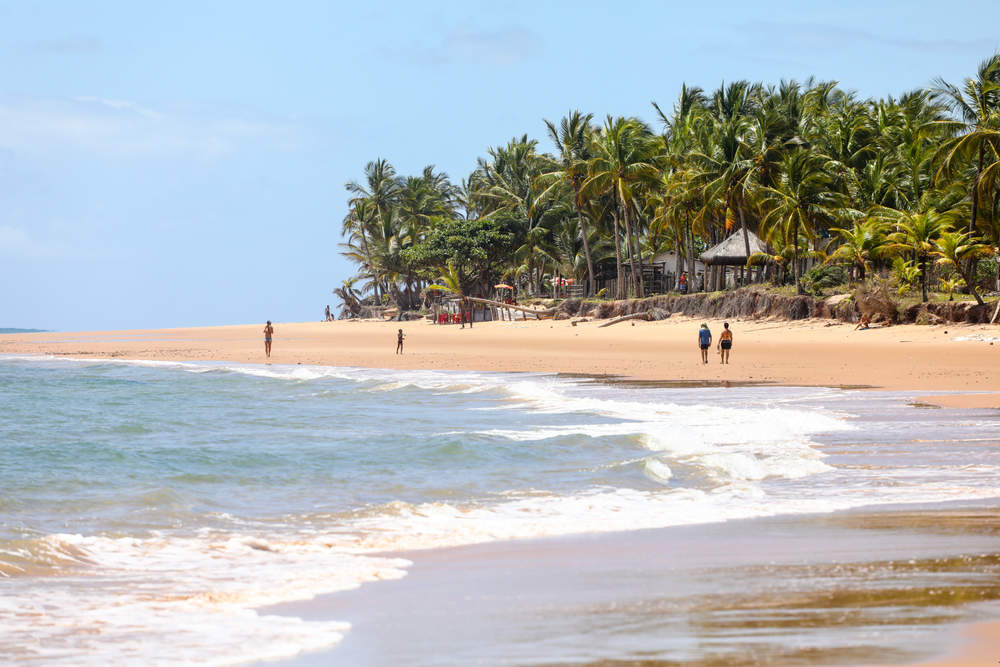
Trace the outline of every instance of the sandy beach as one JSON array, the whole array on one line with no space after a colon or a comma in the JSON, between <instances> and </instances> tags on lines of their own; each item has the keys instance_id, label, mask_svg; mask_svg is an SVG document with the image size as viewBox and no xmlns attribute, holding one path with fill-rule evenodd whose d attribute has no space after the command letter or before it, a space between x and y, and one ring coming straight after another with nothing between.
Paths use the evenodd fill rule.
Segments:
<instances>
[{"instance_id":1,"label":"sandy beach","mask_svg":"<svg viewBox=\"0 0 1000 667\"><path fill-rule=\"evenodd\" d=\"M766 383L815 386L874 387L885 389L977 393L921 397L922 401L952 407L1000 408L1000 377L995 372L1000 355L1000 328L985 325L901 326L856 330L851 325L822 321L731 321L735 339L730 365L722 366L713 348L707 365L700 363L695 334L702 321L676 316L660 322L627 322L600 329L601 320L572 325L570 321L535 320L481 323L465 330L456 325L434 325L424 321L404 322L347 321L304 323L277 323L271 363L352 366L377 368L499 371L531 371L613 376L651 382ZM64 332L0 335L0 353L159 360L206 360L264 363L262 324L126 331ZM397 328L406 332L404 355L394 354ZM722 322L709 321L714 336L722 330Z\"/></svg>"},{"instance_id":2,"label":"sandy beach","mask_svg":"<svg viewBox=\"0 0 1000 667\"><path fill-rule=\"evenodd\" d=\"M713 346L709 364L701 364L695 339L701 320L674 316L666 321L626 323L599 329L601 322L529 321L481 323L472 328L416 322L345 321L305 323L276 323L271 363L410 369L549 372L606 376L640 384L677 383L736 384L753 383L887 389L919 392L916 403L951 407L1000 409L1000 382L996 370L1000 352L1000 328L978 325L898 326L856 331L852 325L822 321L731 321L735 338L730 365L721 365ZM262 324L126 331L29 333L0 335L0 354L182 361L226 361L265 364ZM944 666L994 664L1000 657L1000 622L960 628L939 650L952 656L929 664ZM416 569L400 590L386 588L385 598L392 600L416 590L428 590ZM366 629L360 628L345 647L353 651L368 651ZM293 607L294 613L329 615L332 604ZM401 327L406 335L404 354L395 354L396 331ZM461 565L472 573L481 561L462 555ZM488 562L498 552L522 547L484 547ZM708 321L715 337L722 329L722 321ZM439 572L430 572L439 579L452 571L452 563ZM864 661L861 656L845 656L845 665Z\"/></svg>"}]
</instances>

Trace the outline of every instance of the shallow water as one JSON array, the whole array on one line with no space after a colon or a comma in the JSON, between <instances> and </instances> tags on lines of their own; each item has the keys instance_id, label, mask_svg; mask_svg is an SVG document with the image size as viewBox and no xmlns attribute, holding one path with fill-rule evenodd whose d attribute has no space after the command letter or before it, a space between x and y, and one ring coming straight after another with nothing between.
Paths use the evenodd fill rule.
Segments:
<instances>
[{"instance_id":1,"label":"shallow water","mask_svg":"<svg viewBox=\"0 0 1000 667\"><path fill-rule=\"evenodd\" d=\"M286 656L340 642L352 619L308 620L256 613L260 606L351 588L371 580L403 577L410 562L376 553L540 537L719 522L741 518L824 512L867 506L983 499L1000 497L997 413L987 411L927 410L910 406L916 394L788 387L656 388L609 384L552 375L401 371L212 363L86 361L3 356L0 360L0 610L0 651L19 659L100 665L112 660L160 663L189 660L219 664Z\"/></svg>"}]
</instances>

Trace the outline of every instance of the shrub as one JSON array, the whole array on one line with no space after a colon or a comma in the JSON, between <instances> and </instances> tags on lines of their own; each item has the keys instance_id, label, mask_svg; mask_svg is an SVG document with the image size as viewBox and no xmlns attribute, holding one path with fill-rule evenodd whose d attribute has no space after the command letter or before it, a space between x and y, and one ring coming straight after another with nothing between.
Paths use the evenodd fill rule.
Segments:
<instances>
[{"instance_id":1,"label":"shrub","mask_svg":"<svg viewBox=\"0 0 1000 667\"><path fill-rule=\"evenodd\" d=\"M811 268L803 274L802 281L804 288L810 293L817 296L821 295L822 289L836 286L844 283L846 279L846 273L843 266L839 265L818 265Z\"/></svg>"}]
</instances>

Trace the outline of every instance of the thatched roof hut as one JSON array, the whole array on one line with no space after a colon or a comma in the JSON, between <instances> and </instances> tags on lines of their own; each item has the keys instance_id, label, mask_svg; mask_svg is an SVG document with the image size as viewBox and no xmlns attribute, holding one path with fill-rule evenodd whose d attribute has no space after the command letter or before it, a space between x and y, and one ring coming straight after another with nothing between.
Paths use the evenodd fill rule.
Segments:
<instances>
[{"instance_id":1,"label":"thatched roof hut","mask_svg":"<svg viewBox=\"0 0 1000 667\"><path fill-rule=\"evenodd\" d=\"M748 259L746 251L746 245L743 235L743 230L739 229L720 243L706 250L699 258L707 265L745 265ZM766 244L759 239L754 233L747 230L751 255L760 252L766 252Z\"/></svg>"}]
</instances>

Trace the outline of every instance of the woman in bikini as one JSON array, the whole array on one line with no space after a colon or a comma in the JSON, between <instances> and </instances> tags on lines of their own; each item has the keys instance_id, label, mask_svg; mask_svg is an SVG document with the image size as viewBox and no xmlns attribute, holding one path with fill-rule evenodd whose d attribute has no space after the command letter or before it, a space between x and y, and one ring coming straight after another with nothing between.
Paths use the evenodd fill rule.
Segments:
<instances>
[{"instance_id":1,"label":"woman in bikini","mask_svg":"<svg viewBox=\"0 0 1000 667\"><path fill-rule=\"evenodd\" d=\"M730 351L732 347L733 335L728 323L727 321L724 325L724 329L720 336L719 341L720 363L728 364Z\"/></svg>"},{"instance_id":2,"label":"woman in bikini","mask_svg":"<svg viewBox=\"0 0 1000 667\"><path fill-rule=\"evenodd\" d=\"M274 330L270 320L268 320L265 327L263 331L264 335L265 351L267 357L270 357L272 341L272 337Z\"/></svg>"}]
</instances>

